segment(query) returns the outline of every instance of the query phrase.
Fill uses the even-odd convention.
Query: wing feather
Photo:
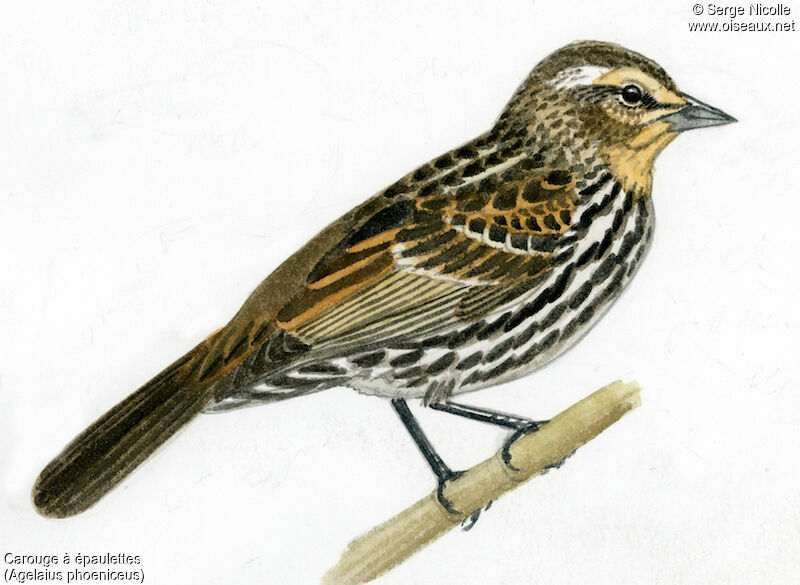
[[[317,253],[318,260],[292,294],[282,289],[283,303],[261,321],[242,322],[220,347],[219,362],[207,369],[230,368],[225,358],[235,357],[238,363],[257,348],[256,337],[270,338],[280,331],[303,347],[306,361],[319,349],[326,355],[354,346],[378,345],[390,339],[394,341],[442,332],[503,307],[536,287],[551,271],[575,215],[578,199],[574,178],[568,171],[524,168],[524,172],[516,171],[504,182],[485,178],[456,188],[443,183],[434,187],[437,177],[416,192],[381,201],[375,198],[362,207],[369,215],[349,220],[351,227],[339,226],[340,240],[333,240]],[[259,296],[269,297],[266,288]]]

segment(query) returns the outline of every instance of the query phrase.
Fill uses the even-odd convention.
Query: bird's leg
[[[533,432],[548,421],[539,421],[478,407],[450,402],[431,403],[429,407],[436,410],[478,421],[488,423],[517,431],[524,430],[527,432]]]
[[[509,447],[516,440],[526,434],[534,432],[549,421],[539,421],[478,407],[450,402],[431,403],[430,408],[470,419],[495,425],[510,429],[514,431],[504,442],[502,450],[502,459],[508,466],[513,468],[510,459]],[[551,467],[561,467],[562,461]]]
[[[448,482],[458,477],[463,472],[454,472],[445,464],[432,445],[408,407],[405,400],[400,398],[391,399],[392,406],[436,476],[438,484],[437,497],[441,505],[448,511],[454,514],[460,514],[443,494],[443,490]]]

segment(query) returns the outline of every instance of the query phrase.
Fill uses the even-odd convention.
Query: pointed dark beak
[[[688,101],[686,105],[677,111],[660,118],[659,121],[669,122],[672,126],[673,131],[678,132],[699,128],[715,126],[727,124],[738,121],[736,119],[720,110],[702,102],[688,95],[684,94]]]

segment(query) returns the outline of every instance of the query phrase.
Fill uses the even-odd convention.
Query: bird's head
[[[549,149],[568,164],[579,165],[600,159],[628,192],[650,193],[653,159],[681,132],[692,129],[719,125],[737,121],[732,117],[680,91],[666,71],[650,59],[617,45],[601,42],[590,41],[571,44],[551,54],[540,63],[517,91],[500,118],[499,123],[525,124],[540,148]]]

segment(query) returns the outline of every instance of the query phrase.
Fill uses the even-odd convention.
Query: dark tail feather
[[[208,389],[197,383],[191,374],[201,345],[190,352],[105,414],[71,442],[40,474],[33,488],[33,500],[38,512],[44,516],[62,518],[80,513],[93,505],[121,481],[179,429],[200,413],[210,400]]]

